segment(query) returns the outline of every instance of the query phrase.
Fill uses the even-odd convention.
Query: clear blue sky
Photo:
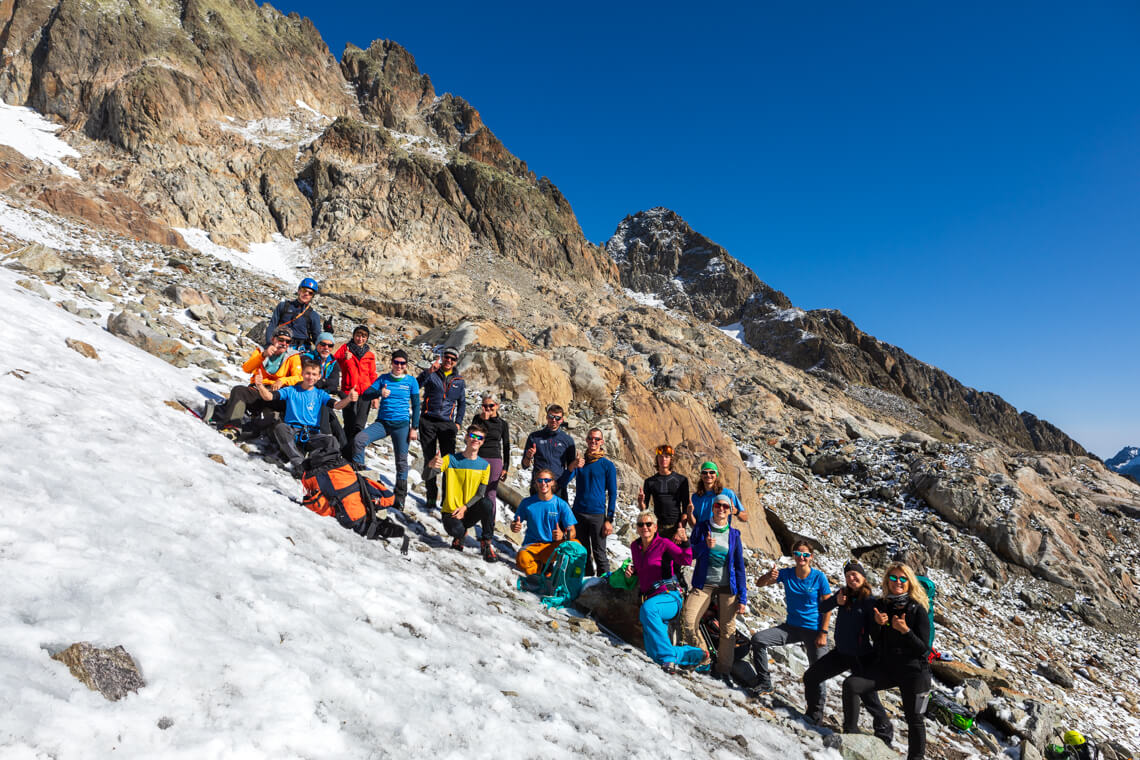
[[[868,332],[1056,424],[1102,457],[1140,440],[1135,294],[1140,276],[1140,9],[1138,3],[769,3],[670,2],[490,3],[377,3],[283,0],[276,7],[310,16],[338,58],[347,41],[365,48],[373,39],[390,38],[407,47],[440,91],[468,99],[509,149],[558,185],[572,204],[589,239],[604,243],[624,215],[658,205],[672,208],[804,308],[839,308]]]

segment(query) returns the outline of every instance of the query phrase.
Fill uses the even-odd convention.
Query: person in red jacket
[[[376,357],[368,345],[370,330],[364,325],[359,325],[354,328],[351,341],[338,348],[334,355],[341,369],[341,392],[346,395],[352,390],[356,390],[358,394],[363,394],[378,378]],[[366,426],[370,402],[362,399],[349,404],[343,411],[344,432],[350,448],[356,435]],[[345,456],[350,459],[352,452],[348,451]]]

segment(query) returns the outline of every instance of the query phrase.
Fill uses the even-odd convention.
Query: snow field
[[[414,547],[407,558],[385,542],[368,542],[299,506],[299,484],[261,458],[248,456],[188,414],[164,405],[166,398],[197,398],[195,369],[178,370],[13,284],[20,275],[0,267],[0,292],[9,311],[20,314],[21,329],[0,336],[0,465],[9,473],[10,501],[0,515],[0,571],[6,595],[0,610],[0,754],[6,757],[365,758],[430,754],[454,759],[493,752],[513,757],[687,757],[806,756],[798,741],[743,711],[738,694],[707,699],[605,636],[556,631],[536,597],[513,591],[516,574],[506,562],[487,565],[475,553]],[[50,654],[83,639],[104,647],[122,644],[134,657],[149,685],[119,702],[111,702],[77,682]],[[92,344],[102,359],[88,360],[64,345],[67,336]],[[738,734],[749,742],[746,750],[729,738]],[[27,337],[36,335],[36,351],[27,351]],[[221,453],[226,466],[206,458]]]
[[[39,160],[52,166],[66,176],[78,179],[80,175],[77,170],[63,163],[62,158],[80,158],[80,153],[55,135],[61,128],[32,109],[24,107],[12,106],[0,101],[0,144],[7,145],[29,158]]]

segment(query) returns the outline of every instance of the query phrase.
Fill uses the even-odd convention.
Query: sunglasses
[[[315,291],[312,290],[308,288],[301,288],[297,291],[302,294],[306,294],[315,295]]]
[[[702,477],[709,476],[716,477],[718,472],[710,470],[704,470],[700,473]]]
[[[586,439],[589,442],[602,442],[604,438],[598,437],[591,437]]]
[[[713,507],[714,510],[729,510],[732,508],[731,505],[725,504],[714,504]]]
[[[562,415],[549,415],[548,414],[547,419],[553,421],[560,421],[564,418],[563,417]]]
[[[285,338],[275,338],[273,342],[280,345],[288,345],[291,343],[291,339]]]
[[[406,360],[393,360],[392,359],[391,364],[395,366],[404,366],[408,363],[407,362]]]
[[[666,446],[659,446],[656,450],[656,454],[662,456],[673,456],[674,452],[672,447]]]
[[[809,552],[794,551],[792,555],[796,558],[805,558],[803,559],[809,558],[813,555]]]
[[[908,584],[909,580],[906,576],[902,576],[888,575],[888,581],[893,582],[904,584]]]
[[[317,343],[318,347],[326,347],[330,348],[334,347],[334,344],[329,342],[319,342],[321,343]]]
[[[468,436],[471,440],[480,441],[484,440],[485,436],[480,434],[474,433],[469,433]]]
[[[452,356],[448,355],[446,355],[442,357],[441,361],[446,361],[455,362],[456,358]]]
[[[553,482],[553,478],[536,478],[534,482],[541,484],[547,484]]]
[[[636,526],[640,528],[643,527],[651,527],[655,526],[655,522],[636,522]]]
[[[482,409],[492,410],[496,409],[498,405],[496,404],[482,404]]]

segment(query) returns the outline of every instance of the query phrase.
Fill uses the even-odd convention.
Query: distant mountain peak
[[[1114,471],[1124,474],[1129,474],[1135,476],[1140,475],[1140,447],[1134,446],[1125,446],[1119,452],[1109,459],[1105,460],[1105,466]]]

